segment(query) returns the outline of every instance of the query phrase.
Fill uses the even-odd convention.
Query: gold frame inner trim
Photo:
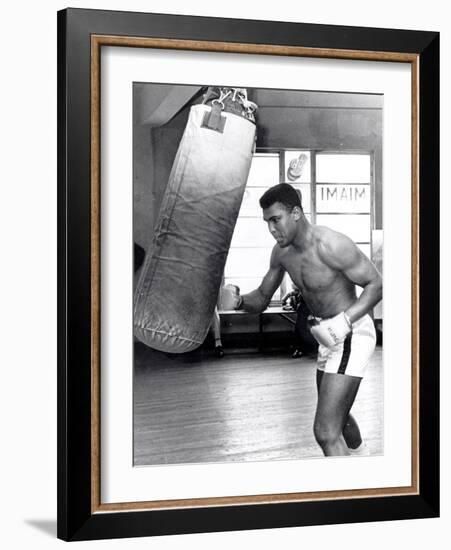
[[[415,495],[419,494],[419,295],[419,56],[415,54],[353,50],[341,50],[272,45],[152,38],[144,38],[104,35],[91,35],[91,282],[91,513],[102,513],[139,510],[158,510],[179,508],[210,507],[295,502],[321,501],[342,499]],[[411,194],[412,220],[412,268],[412,386],[411,390],[412,408],[412,477],[411,486],[332,491],[217,497],[193,499],[147,501],[101,504],[100,471],[100,196],[101,177],[100,172],[100,51],[102,46],[130,47],[271,55],[411,63],[412,113],[411,117],[412,129],[411,143],[412,151],[412,190]]]

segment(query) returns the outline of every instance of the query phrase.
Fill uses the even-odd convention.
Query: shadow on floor
[[[55,538],[57,537],[57,520],[33,519],[28,520],[24,520],[26,524],[31,526],[52,537]]]

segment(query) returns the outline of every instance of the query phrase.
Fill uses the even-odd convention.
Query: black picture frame
[[[439,33],[431,32],[199,17],[77,9],[58,11],[58,537],[65,540],[79,540],[191,533],[434,517],[439,515],[439,135]],[[150,38],[194,42],[198,49],[209,49],[210,42],[275,47],[288,48],[318,49],[331,58],[343,57],[385,59],[392,52],[411,56],[417,72],[416,98],[418,110],[414,138],[413,172],[417,173],[418,183],[412,199],[417,201],[417,232],[414,238],[418,252],[418,283],[413,301],[418,310],[414,322],[418,340],[419,383],[415,389],[418,406],[418,459],[414,465],[418,473],[418,494],[378,495],[355,499],[347,498],[293,502],[241,503],[220,506],[178,507],[167,509],[116,510],[100,513],[93,483],[93,459],[96,443],[92,427],[92,394],[98,389],[92,375],[93,345],[98,318],[93,318],[93,296],[98,289],[93,284],[93,258],[98,252],[92,247],[92,180],[97,176],[92,165],[93,144],[92,125],[92,72],[93,36],[102,36],[139,39]]]

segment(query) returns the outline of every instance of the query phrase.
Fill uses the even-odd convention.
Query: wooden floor
[[[293,459],[323,456],[313,437],[312,427],[316,403],[315,359],[293,359],[288,353],[246,354],[230,354],[219,360],[210,353],[190,354],[172,359],[138,344],[135,349],[134,404],[134,465],[145,465]],[[382,350],[378,347],[368,368],[352,410],[358,422],[371,454],[383,454],[383,383]]]

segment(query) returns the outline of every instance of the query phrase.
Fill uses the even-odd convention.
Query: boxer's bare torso
[[[340,239],[340,235],[326,227],[318,226],[311,226],[312,231],[308,242],[302,251],[292,245],[282,248],[277,244],[274,249],[273,256],[274,262],[278,262],[283,269],[289,274],[292,280],[300,290],[303,297],[312,314],[318,317],[331,317],[348,308],[356,299],[355,284],[347,278],[344,273],[336,268],[334,260],[334,254],[330,252],[330,248]]]
[[[276,203],[264,210],[264,218],[271,234],[277,242],[272,251],[269,269],[258,289],[243,296],[243,307],[248,310],[258,312],[264,310],[268,305],[274,293],[282,281],[285,271],[289,274],[301,293],[312,314],[317,317],[330,318],[345,310],[351,322],[363,317],[381,298],[381,278],[374,265],[347,236],[325,227],[310,224],[300,209],[294,209],[290,212],[281,203]],[[355,284],[365,289],[357,300]]]

